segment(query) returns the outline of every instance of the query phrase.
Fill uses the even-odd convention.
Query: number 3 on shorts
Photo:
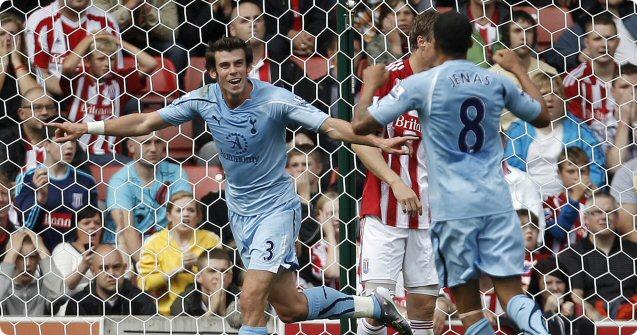
[[[269,261],[272,260],[273,256],[274,243],[273,242],[268,240],[266,243],[269,246],[266,248],[266,252],[268,252],[268,255],[263,258],[265,261]]]

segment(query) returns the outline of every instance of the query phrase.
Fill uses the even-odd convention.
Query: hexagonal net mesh
[[[310,334],[355,332],[356,323],[324,320],[340,299],[309,322],[293,323],[313,313],[300,290],[324,287],[367,296],[376,286],[388,286],[399,311],[411,317],[414,334],[462,334],[461,315],[471,297],[454,295],[435,274],[452,250],[435,249],[430,240],[425,132],[416,111],[405,113],[381,131],[381,136],[417,135],[412,155],[400,156],[341,142],[334,118],[350,119],[363,91],[363,70],[375,64],[385,64],[389,79],[373,94],[380,99],[403,79],[438,64],[433,13],[460,12],[470,20],[474,30],[467,60],[521,86],[519,77],[495,62],[501,50],[512,49],[543,96],[551,126],[538,129],[506,110],[501,111],[502,167],[521,226],[508,236],[524,254],[518,256],[524,294],[536,301],[551,334],[625,334],[637,332],[637,234],[633,220],[637,210],[637,154],[633,131],[637,125],[637,17],[634,2],[627,0],[548,1],[414,0],[366,1],[308,0],[13,0],[0,2],[0,144],[0,334],[237,333],[242,324],[267,325],[268,332]],[[480,274],[478,257],[465,268],[481,291],[482,312],[495,330],[505,334],[522,333],[494,286],[503,280]],[[252,61],[227,39],[207,50],[227,35],[248,42]],[[409,216],[403,211],[410,196],[423,206],[423,214]],[[480,129],[472,128],[465,135],[465,146],[478,147]],[[379,334],[386,331],[358,321],[358,334]],[[270,292],[264,320],[259,313],[241,311],[263,303]],[[449,77],[455,85],[477,78]],[[478,122],[477,110],[467,117]]]

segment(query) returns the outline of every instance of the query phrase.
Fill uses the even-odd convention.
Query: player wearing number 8
[[[411,76],[395,86],[391,93],[372,105],[373,92],[384,80],[387,75],[383,67],[372,67],[364,73],[364,87],[353,124],[354,131],[359,134],[371,133],[409,110],[416,110],[421,120],[428,161],[429,200],[432,224],[431,232],[440,284],[451,288],[456,297],[459,314],[468,335],[495,333],[483,316],[478,282],[481,272],[492,278],[500,301],[507,310],[508,315],[527,334],[548,334],[541,313],[533,301],[523,294],[520,276],[523,272],[524,242],[520,226],[501,167],[503,149],[499,134],[502,109],[506,108],[520,118],[538,127],[548,126],[549,117],[540,92],[532,83],[518,57],[511,51],[500,51],[493,57],[503,68],[515,74],[525,92],[521,91],[511,80],[480,68],[465,59],[471,43],[472,28],[467,18],[457,13],[450,12],[440,15],[434,26],[434,44],[438,57],[437,66],[430,70]]]

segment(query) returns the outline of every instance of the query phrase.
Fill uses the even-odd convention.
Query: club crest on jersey
[[[362,269],[363,273],[367,274],[369,271],[369,260],[370,259],[366,258],[362,260]]]
[[[398,84],[393,87],[389,94],[389,97],[395,100],[398,100],[400,97],[405,91],[405,90],[399,82]]]
[[[81,193],[73,193],[72,196],[72,202],[71,204],[73,208],[77,209],[83,206],[83,194]]]

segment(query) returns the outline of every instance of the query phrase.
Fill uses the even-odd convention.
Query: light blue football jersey
[[[199,115],[206,122],[219,150],[220,160],[227,178],[226,200],[230,211],[240,215],[248,216],[266,213],[285,204],[297,196],[292,178],[285,169],[287,160],[286,127],[294,128],[301,126],[316,133],[329,116],[287,90],[272,85],[258,80],[250,79],[253,86],[252,96],[236,109],[230,109],[224,99],[218,84],[207,85],[176,100],[160,111],[161,117],[170,124],[177,125],[193,119]]]
[[[491,215],[514,210],[508,186],[504,178],[501,163],[503,155],[503,147],[500,135],[500,119],[504,107],[525,121],[533,121],[541,113],[541,104],[519,89],[511,80],[479,67],[466,60],[452,60],[432,69],[412,76],[398,83],[389,94],[368,109],[371,116],[381,124],[389,124],[406,111],[417,110],[423,126],[423,133],[427,156],[430,206],[433,222]]]

